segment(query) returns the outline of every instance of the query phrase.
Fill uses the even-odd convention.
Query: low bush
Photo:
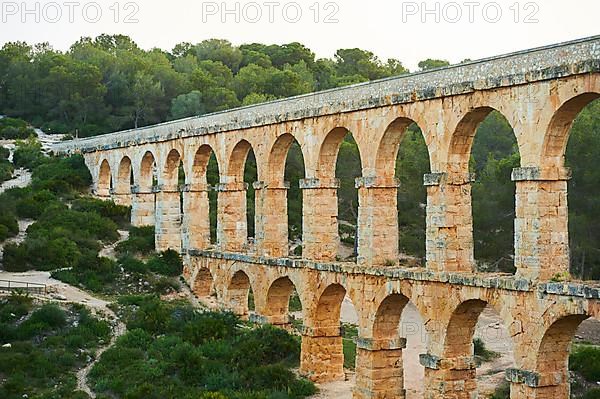
[[[118,225],[121,226],[126,226],[130,223],[131,212],[129,207],[117,205],[111,201],[105,201],[87,197],[73,200],[71,209],[76,211],[85,212],[94,212],[101,216],[101,217],[110,219]]]
[[[76,392],[76,383],[75,372],[82,366],[101,340],[107,340],[110,335],[110,328],[107,323],[94,318],[87,309],[80,306],[71,306],[66,309],[53,304],[37,306],[26,296],[14,294],[0,301],[0,343],[11,343],[10,347],[0,348],[0,373],[3,377],[0,386],[0,397],[8,399],[20,399],[24,397],[49,398],[82,398],[81,394]]]
[[[161,275],[168,276],[179,276],[183,271],[183,265],[182,260],[180,256],[176,251],[172,250],[168,250],[163,252],[156,256],[154,256],[148,260],[147,265],[148,269],[153,272]]]
[[[569,369],[580,374],[589,382],[593,382],[600,381],[600,348],[595,346],[585,345],[578,345],[574,346],[569,359]]]
[[[503,382],[496,388],[490,399],[510,399],[510,384],[507,382]]]
[[[241,328],[239,319],[231,313],[197,312],[187,304],[162,302],[156,296],[138,296],[120,297],[118,311],[127,324],[129,332],[118,339],[116,345],[104,353],[90,373],[90,378],[97,392],[108,397],[147,398],[175,398],[234,399],[265,398],[298,399],[312,395],[317,391],[311,382],[300,379],[289,368],[299,362],[299,341],[285,331],[266,326],[255,329]]]
[[[589,390],[583,395],[582,399],[600,399],[600,389],[596,388],[594,388]]]
[[[19,228],[17,220],[13,214],[7,212],[5,213],[0,213],[0,243],[10,237],[17,235],[19,231]]]
[[[145,256],[154,252],[155,248],[155,231],[153,226],[147,226],[143,227],[131,227],[128,239],[118,244],[116,248],[117,253],[122,255],[139,256]]]
[[[492,360],[498,357],[499,355],[498,353],[487,349],[484,342],[480,338],[476,338],[473,340],[474,350],[474,355],[478,358],[480,362],[487,362]]]

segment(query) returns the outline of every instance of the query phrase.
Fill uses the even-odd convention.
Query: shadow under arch
[[[140,169],[139,182],[137,182],[141,190],[150,191],[157,182],[156,173],[156,159],[154,155],[151,151],[146,151],[143,156],[140,163]]]
[[[200,267],[197,271],[192,289],[195,296],[201,299],[208,299],[215,292],[213,276],[209,268],[204,267]]]
[[[226,302],[228,307],[236,314],[240,316],[243,319],[247,319],[249,312],[249,294],[252,290],[250,278],[244,271],[239,270],[234,273],[231,279],[228,286]]]
[[[341,327],[342,309],[347,292],[344,286],[339,283],[331,283],[322,291],[316,304],[304,311],[304,333],[302,338],[301,373],[316,382],[323,382],[340,381],[345,379],[344,365],[352,358],[345,356],[343,331]]]
[[[600,93],[592,92],[586,92],[578,95],[568,100],[561,105],[552,117],[545,135],[541,158],[547,166],[563,167],[565,160],[565,154],[572,126],[577,116],[587,105],[600,98]]]
[[[286,325],[290,323],[290,302],[292,295],[296,289],[295,285],[289,277],[285,276],[277,279],[271,283],[267,292],[263,313],[263,316],[267,317],[268,323],[275,325]]]
[[[555,321],[550,326],[545,332],[540,342],[536,358],[536,370],[534,370],[543,381],[548,383],[548,386],[543,386],[536,388],[526,386],[525,391],[534,391],[538,396],[531,395],[538,398],[541,393],[543,397],[556,398],[570,398],[570,392],[569,358],[571,343],[574,336],[580,324],[590,316],[582,314],[574,314],[561,317]]]
[[[108,161],[105,158],[100,165],[98,177],[97,188],[97,195],[106,197],[110,195],[110,191],[113,186],[112,173],[110,165]]]
[[[354,140],[352,133],[346,127],[336,127],[329,132],[325,137],[322,142],[319,149],[318,163],[316,166],[316,177],[320,179],[333,179],[336,175],[336,165],[338,161],[340,148],[345,139],[349,136]],[[360,153],[360,148],[357,144],[358,156],[359,160],[362,160],[362,156]]]
[[[286,162],[288,158],[290,150],[295,143],[299,146],[302,159],[306,158],[305,157],[301,147],[295,137],[289,133],[285,133],[277,138],[272,147],[269,153],[268,167],[265,181],[267,185],[284,186]],[[303,174],[307,174],[305,170]]]
[[[178,150],[172,149],[168,154],[165,163],[163,171],[162,179],[162,183],[165,189],[173,190],[178,188],[180,172],[180,166],[182,162],[182,157]]]
[[[194,161],[192,167],[192,172],[190,182],[193,184],[208,184],[208,171],[210,159],[214,157],[217,166],[217,170],[219,170],[218,160],[216,158],[215,153],[212,147],[207,144],[202,144],[195,153],[194,157]]]
[[[386,397],[421,397],[424,390],[423,382],[424,374],[424,367],[419,364],[419,355],[425,352],[428,337],[421,313],[408,297],[394,289],[391,293],[386,293],[375,311],[369,333],[371,338],[364,343],[359,342],[357,357],[357,366],[360,362],[364,366],[357,369],[357,385],[356,389],[381,393],[385,393]],[[385,379],[371,380],[371,373],[381,368],[387,369],[386,373],[389,377]]]
[[[445,172],[453,174],[465,174],[469,172],[469,163],[476,134],[482,122],[494,112],[499,113],[508,123],[508,120],[502,112],[490,106],[481,106],[472,109],[464,115],[457,125],[453,133],[449,143],[446,168]],[[515,141],[517,141],[517,137],[514,133],[514,128],[509,122]]]
[[[116,189],[118,193],[129,193],[133,184],[132,179],[133,172],[132,167],[132,162],[129,156],[124,156],[121,160],[119,164],[119,169],[118,169]]]
[[[256,227],[263,229],[256,236],[262,236],[260,252],[267,256],[280,257],[285,257],[289,256],[290,240],[301,238],[302,230],[303,194],[300,188],[300,182],[306,175],[304,157],[301,146],[292,134],[286,133],[277,138],[270,149],[265,177],[265,187],[257,195],[257,205],[262,208],[262,224]],[[292,247],[297,255],[297,247]]]
[[[491,379],[494,373],[479,373],[482,360],[493,361],[485,358],[498,350],[503,369],[497,370],[495,374],[501,374],[500,379],[504,378],[505,371],[515,366],[514,351],[514,344],[504,320],[501,316],[497,304],[478,298],[464,300],[453,311],[445,331],[442,358],[453,365],[448,371],[437,371],[438,375],[431,369],[426,370],[426,384],[436,378],[449,379],[459,378],[465,381],[464,389],[470,392],[480,392],[482,380]]]
[[[394,177],[396,170],[396,163],[402,141],[405,137],[408,130],[414,125],[420,131],[425,143],[427,138],[423,135],[423,131],[416,121],[407,117],[398,117],[388,125],[379,143],[375,163],[375,174],[379,177]],[[428,157],[431,166],[429,147],[427,147]]]
[[[250,142],[244,139],[242,139],[235,145],[229,157],[227,168],[227,174],[230,179],[232,179],[231,182],[240,183],[244,182],[244,173],[246,162],[250,153],[254,154],[254,150]]]

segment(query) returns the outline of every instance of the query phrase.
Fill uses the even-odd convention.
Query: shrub
[[[0,160],[0,183],[4,182],[8,180],[12,179],[13,175],[14,169],[13,165],[9,162],[8,161]]]
[[[130,218],[130,208],[128,207],[117,205],[111,201],[106,201],[90,198],[81,198],[72,202],[72,210],[84,212],[94,212],[103,217],[104,218],[109,218],[118,225],[125,226],[129,224]]]
[[[13,157],[13,162],[16,167],[20,167],[32,170],[46,161],[46,159],[41,152],[41,144],[34,138],[30,138],[23,141],[17,141],[15,151]]]
[[[474,355],[484,362],[490,361],[495,358],[498,357],[498,353],[494,352],[487,349],[484,342],[480,338],[476,338],[473,340],[474,350]]]
[[[236,363],[250,367],[253,365],[267,365],[282,362],[286,362],[290,364],[297,364],[299,361],[300,353],[298,344],[292,336],[284,330],[267,325],[262,327],[245,332],[239,339],[235,346],[235,350],[234,359]]]
[[[117,253],[124,255],[129,255],[133,256],[138,255],[147,255],[155,251],[155,232],[153,226],[146,226],[144,227],[132,227],[130,230],[130,234],[128,240],[119,243],[116,248]]]
[[[504,382],[498,386],[495,390],[490,399],[510,399],[510,384],[506,382]]]
[[[148,266],[144,262],[134,258],[130,256],[125,256],[119,259],[119,263],[125,271],[133,273],[144,274],[148,272]]]
[[[156,273],[167,276],[179,276],[183,271],[183,264],[180,255],[176,251],[168,250],[163,252],[157,256],[152,257],[147,263],[148,269]]]
[[[206,342],[219,340],[234,336],[237,326],[239,322],[239,318],[232,313],[226,312],[222,313],[208,312],[194,316],[194,319],[186,323],[182,332],[182,337],[187,341],[195,345],[200,345]]]
[[[600,348],[586,345],[576,345],[570,355],[569,364],[570,369],[580,374],[589,382],[595,382],[600,380]]]
[[[600,399],[600,389],[596,388],[594,388],[589,390],[584,394],[582,399]]]
[[[0,213],[0,242],[10,237],[17,235],[19,231],[18,223],[14,215],[9,213]]]

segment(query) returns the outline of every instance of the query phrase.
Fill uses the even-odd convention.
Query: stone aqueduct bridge
[[[600,288],[569,280],[567,185],[570,173],[564,166],[564,154],[571,124],[581,108],[600,96],[600,36],[439,69],[235,110],[92,138],[63,143],[54,148],[59,153],[82,152],[93,176],[96,195],[132,205],[132,222],[136,225],[155,225],[157,249],[173,248],[184,252],[185,277],[198,295],[207,296],[214,290],[221,305],[247,316],[249,288],[254,290],[257,318],[276,325],[288,324],[288,298],[296,287],[303,306],[301,372],[317,382],[344,378],[339,309],[346,294],[351,298],[360,318],[354,398],[404,398],[401,354],[406,341],[399,334],[399,318],[409,300],[418,308],[428,333],[427,352],[419,357],[425,368],[425,398],[473,398],[477,396],[472,340],[478,315],[488,304],[497,310],[510,333],[515,359],[514,367],[506,371],[512,398],[569,398],[567,362],[571,339],[582,320],[599,315]],[[516,186],[515,252],[516,276],[474,272],[469,156],[477,126],[493,109],[503,113],[515,131],[522,165],[511,174]],[[422,268],[408,268],[398,262],[398,231],[394,166],[402,135],[413,122],[421,128],[428,148],[432,173],[423,178],[427,189],[426,265]],[[339,146],[348,131],[358,143],[363,170],[356,182],[359,192],[357,263],[335,262],[338,244],[336,160]],[[303,258],[288,257],[286,186],[283,175],[287,152],[294,139],[301,145],[307,178],[300,182],[303,193]],[[257,160],[255,249],[247,246],[246,199],[243,169],[250,148]],[[218,241],[215,247],[210,244],[208,190],[218,190]],[[220,172],[220,185],[210,188],[205,177],[210,154],[215,153]],[[178,188],[178,166],[182,161],[187,183]]]

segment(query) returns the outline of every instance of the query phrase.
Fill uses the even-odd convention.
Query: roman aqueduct
[[[500,315],[511,337],[516,367],[506,370],[512,398],[569,398],[568,355],[572,338],[581,321],[600,314],[600,287],[569,279],[567,183],[570,173],[563,163],[571,123],[582,108],[600,96],[600,36],[587,39],[520,52],[428,72],[419,73],[113,134],[61,143],[54,148],[57,153],[82,152],[93,177],[95,194],[132,206],[133,225],[156,225],[156,248],[181,250],[185,261],[185,278],[196,293],[203,297],[214,291],[221,306],[247,316],[249,288],[255,295],[256,319],[276,325],[288,324],[288,302],[294,287],[299,294],[303,310],[301,373],[318,382],[344,378],[339,309],[345,296],[350,297],[360,317],[354,398],[404,398],[402,354],[406,342],[397,329],[402,312],[409,302],[417,307],[428,334],[427,351],[419,357],[425,369],[425,398],[476,398],[476,370],[472,342],[476,321],[485,306],[492,306]],[[515,254],[516,275],[477,273],[474,266],[469,156],[477,126],[493,109],[503,114],[514,129],[522,165],[511,174],[516,185]],[[432,172],[423,178],[427,187],[426,230],[426,265],[411,269],[398,260],[397,182],[393,166],[404,131],[414,122],[420,127],[427,145]],[[359,147],[363,175],[355,180],[359,193],[357,262],[336,262],[338,243],[336,160],[340,143],[350,131]],[[288,255],[287,188],[283,173],[289,147],[296,140],[304,157],[306,178],[300,182],[303,195],[303,256],[294,257]],[[247,245],[245,162],[250,149],[255,153],[259,177],[255,187],[255,246]],[[218,191],[217,244],[211,245],[208,190]],[[214,187],[207,184],[206,171],[210,154],[216,155],[221,181]],[[180,161],[186,174],[185,186],[177,184]]]

